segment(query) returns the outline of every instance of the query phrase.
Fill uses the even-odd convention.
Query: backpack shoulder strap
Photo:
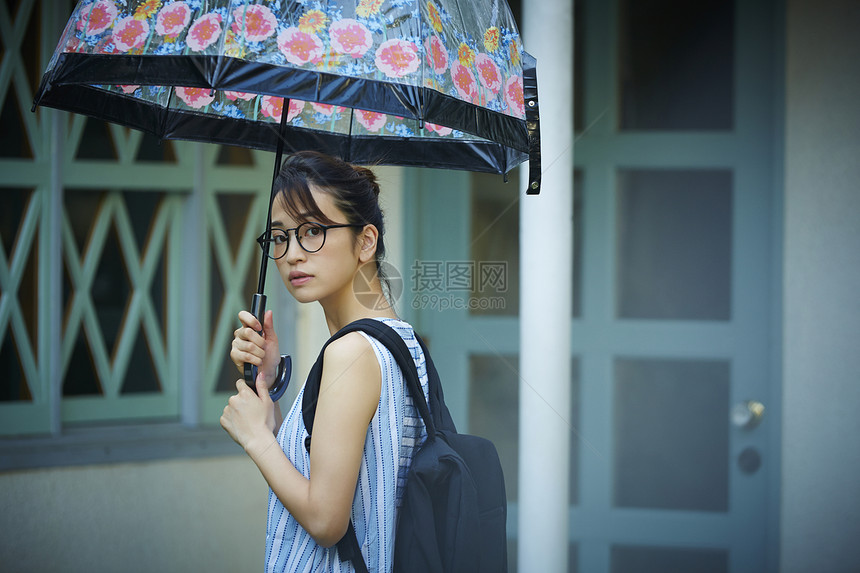
[[[355,322],[356,328],[365,332],[382,343],[393,355],[404,376],[406,387],[427,428],[428,436],[435,436],[437,424],[432,416],[421,385],[417,369],[411,353],[405,342],[396,331],[385,323],[372,319],[362,319]],[[425,360],[429,360],[429,355],[423,345],[418,338],[425,356]]]
[[[403,373],[407,388],[427,428],[428,438],[435,435],[437,424],[434,417],[442,421],[441,427],[449,427],[444,418],[451,420],[446,408],[443,416],[432,416],[421,387],[416,366],[409,350],[405,343],[395,330],[382,322],[374,319],[360,319],[349,324],[338,331],[326,342],[308,376],[304,391],[302,405],[302,415],[308,434],[312,435],[315,411],[320,389],[324,352],[330,343],[350,332],[363,331],[382,343],[391,353]],[[437,402],[444,405],[441,395],[441,387],[438,376],[423,342],[418,338],[426,359],[430,384],[431,403],[435,407]],[[306,449],[310,448],[310,442],[306,439]],[[442,406],[435,408],[441,414]]]

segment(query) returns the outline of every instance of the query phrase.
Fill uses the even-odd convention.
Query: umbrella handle
[[[255,293],[252,298],[250,312],[257,318],[262,326],[266,308],[266,294]],[[249,387],[256,391],[256,380],[258,369],[255,365],[248,363],[244,363],[244,378]],[[262,330],[257,333],[262,334]]]

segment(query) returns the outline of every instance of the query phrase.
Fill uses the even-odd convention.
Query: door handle
[[[764,415],[765,407],[762,403],[754,400],[747,400],[734,405],[731,410],[730,416],[732,424],[736,427],[742,429],[749,430],[754,428],[760,424]]]

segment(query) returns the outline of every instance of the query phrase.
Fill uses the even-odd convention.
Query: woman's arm
[[[381,375],[378,362],[371,346],[363,336],[355,331],[329,344],[324,355],[323,372],[315,417],[310,462],[311,480],[306,479],[293,465],[280,448],[268,424],[262,423],[259,413],[255,413],[255,400],[265,406],[267,394],[259,398],[250,389],[237,384],[238,394],[231,398],[221,423],[234,436],[229,426],[238,428],[234,437],[245,449],[284,506],[320,545],[328,547],[337,543],[347,529],[363,453],[367,428],[378,407],[381,387]],[[231,423],[234,418],[244,417],[245,412],[252,421]]]

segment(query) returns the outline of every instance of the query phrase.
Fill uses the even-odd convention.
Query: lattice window
[[[236,316],[239,310],[249,306],[251,293],[255,292],[260,252],[254,240],[264,225],[267,197],[252,193],[227,191],[207,194],[205,203],[206,225],[206,243],[204,276],[208,277],[208,288],[205,309],[204,323],[210,325],[211,336],[206,340],[207,347],[205,365],[206,395],[210,397],[204,402],[205,412],[211,417],[219,416],[224,406],[223,393],[235,391],[235,382],[239,376],[227,353],[237,322]]]
[[[0,389],[0,400],[5,402],[17,400],[31,402],[40,389],[37,383],[37,371],[38,347],[36,343],[38,328],[37,316],[38,304],[35,289],[37,277],[35,266],[37,258],[37,230],[39,219],[39,196],[31,189],[5,188],[3,192],[3,208],[0,212],[0,231],[4,248],[0,252],[0,288],[2,295],[0,306],[0,330],[4,333],[0,355],[0,376],[4,381]]]
[[[190,423],[215,423],[238,374],[227,356],[238,309],[247,307],[255,287],[260,252],[253,240],[263,229],[271,172],[271,154],[210,145],[158,140],[142,133],[84,117],[40,108],[31,113],[33,95],[72,6],[70,1],[0,0],[0,330],[0,435],[44,433],[72,424],[112,421],[187,419],[187,411],[198,411]],[[185,408],[183,400],[196,401],[201,408]]]
[[[183,198],[180,193],[67,190],[64,199],[63,243],[64,275],[63,299],[64,317],[62,340],[62,393],[64,400],[64,418],[68,421],[169,417],[178,415],[177,362],[174,349],[178,345],[176,316],[167,312],[167,306],[177,295],[170,279],[179,271],[176,258],[179,247],[176,233]],[[128,399],[143,396],[147,398],[145,404]]]
[[[45,114],[28,112],[33,90],[39,78],[47,18],[43,17],[42,4],[31,0],[18,1],[2,0],[0,4],[0,235],[3,247],[0,251],[0,433],[25,433],[46,430],[50,427],[45,343],[48,333],[44,300],[46,293],[44,279],[48,242],[44,227],[49,170],[38,167],[45,159],[47,146]]]

